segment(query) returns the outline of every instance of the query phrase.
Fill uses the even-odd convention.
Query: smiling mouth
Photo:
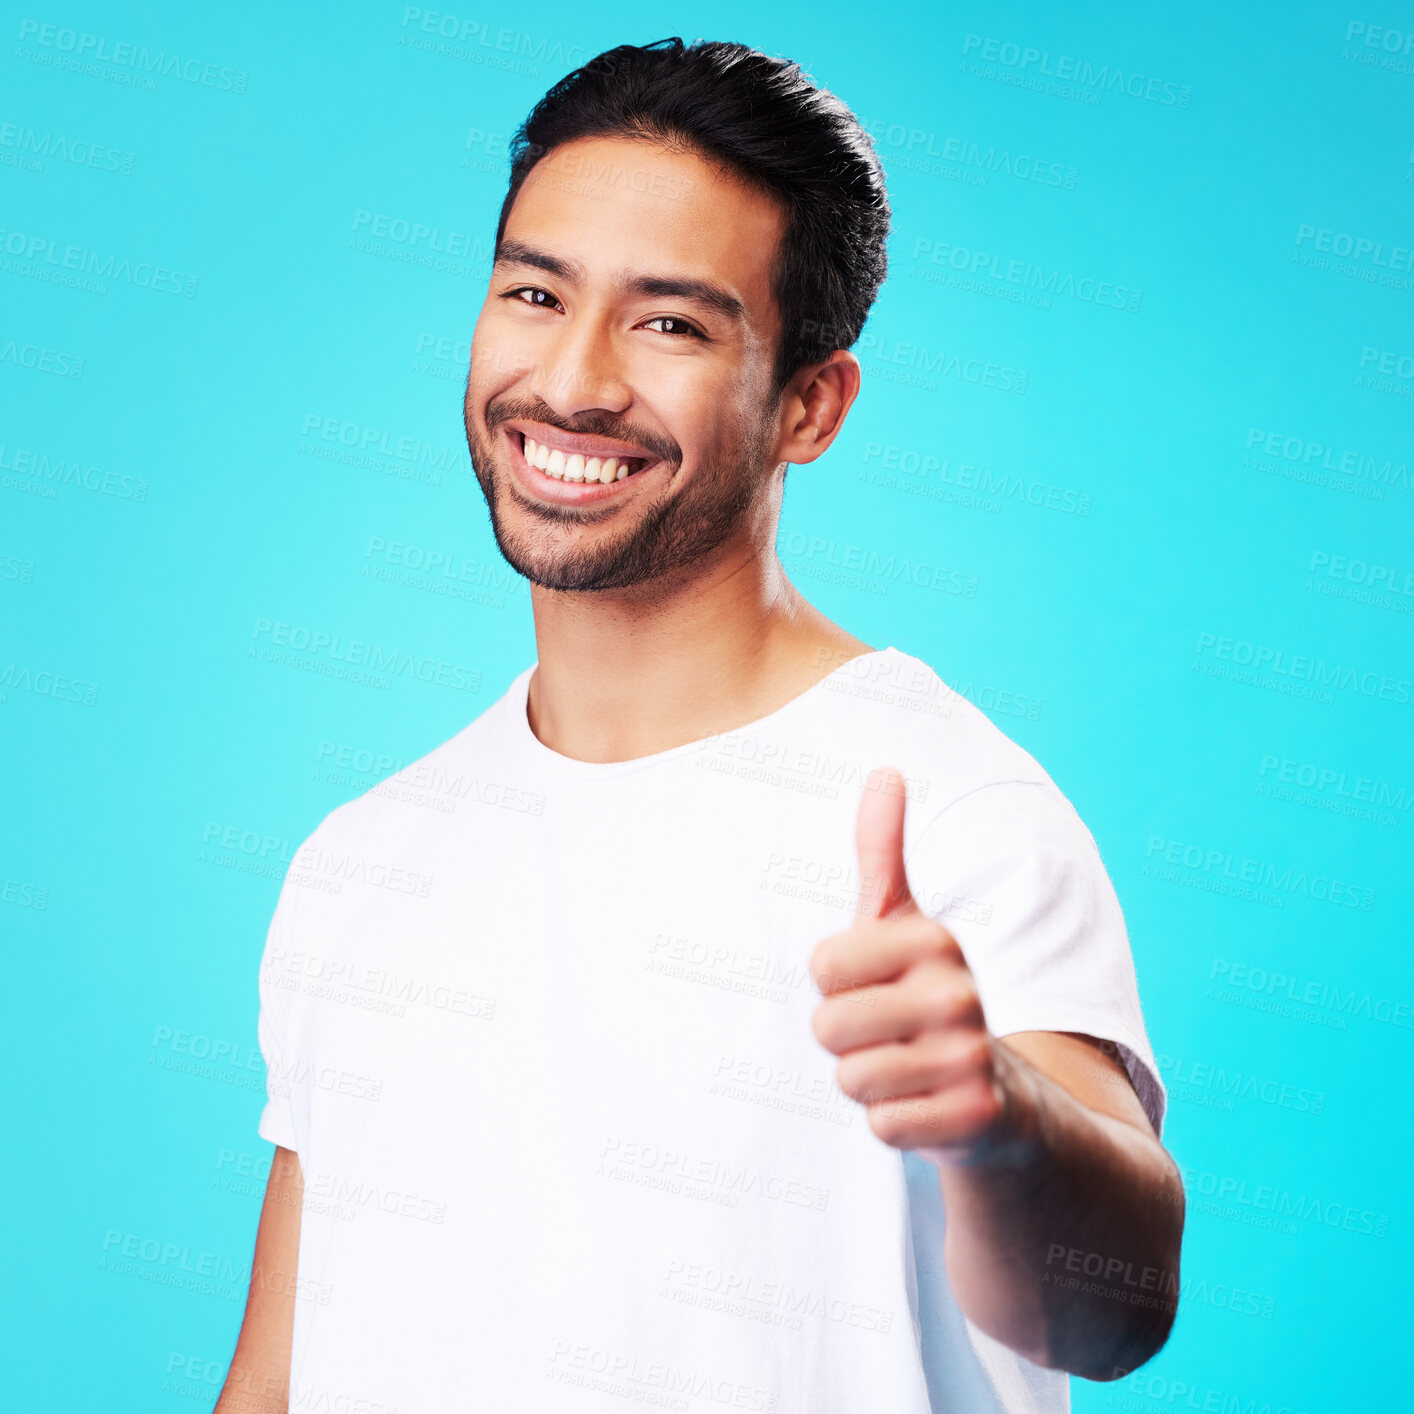
[[[607,484],[625,480],[655,463],[650,458],[618,456],[600,457],[571,453],[537,442],[524,433],[513,432],[511,436],[520,438],[520,449],[526,463],[554,479],[566,482]]]

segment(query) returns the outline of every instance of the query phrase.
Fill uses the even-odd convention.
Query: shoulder
[[[425,832],[454,814],[459,800],[489,786],[495,760],[504,758],[505,739],[511,711],[532,668],[519,672],[504,692],[467,725],[425,753],[405,763],[350,800],[334,808],[320,820],[295,853],[295,866],[316,851],[361,849],[375,843],[382,847],[404,841],[412,848]]]
[[[983,707],[1021,719],[1031,713],[1029,700],[967,682],[953,684],[921,658],[892,647],[844,664],[827,684],[841,723],[849,735],[868,741],[871,752],[889,751],[896,759],[873,764],[894,764],[905,774],[910,798],[930,820],[970,795],[989,787],[1015,783],[1043,787],[1059,795],[1054,782],[1036,759],[989,718]]]

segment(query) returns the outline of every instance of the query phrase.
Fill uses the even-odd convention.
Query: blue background
[[[1409,1160],[1411,740],[1414,366],[1414,22],[1394,5],[1184,5],[808,6],[620,4],[611,23],[574,4],[463,8],[430,25],[400,5],[192,7],[65,3],[7,19],[0,107],[0,461],[0,722],[9,782],[0,867],[11,1083],[3,1335],[14,1407],[185,1410],[213,1402],[233,1346],[270,1147],[257,1137],[256,963],[288,855],[329,810],[447,738],[488,705],[535,653],[527,592],[499,560],[464,446],[459,399],[514,127],[549,84],[602,47],[703,31],[794,57],[853,107],[877,138],[895,211],[890,275],[860,348],[866,389],[831,453],[789,477],[780,551],[804,592],[858,636],[920,655],[1042,761],[1092,828],[1125,907],[1151,1036],[1171,1089],[1166,1136],[1190,1188],[1184,1300],[1171,1342],[1154,1363],[1114,1386],[1072,1382],[1076,1409],[1393,1409],[1406,1397]],[[447,666],[475,692],[404,678],[364,685],[328,675],[329,661],[263,659],[277,623],[384,645]],[[927,588],[901,565],[947,570]]]

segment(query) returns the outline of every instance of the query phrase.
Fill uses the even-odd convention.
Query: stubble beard
[[[679,577],[738,533],[750,521],[766,482],[766,443],[772,426],[766,417],[749,426],[738,426],[713,456],[711,469],[701,468],[681,494],[660,499],[630,525],[583,549],[566,544],[566,531],[578,525],[592,525],[618,517],[618,510],[567,506],[546,506],[530,501],[517,488],[509,469],[498,465],[495,427],[519,413],[513,410],[497,415],[489,442],[473,424],[469,409],[463,411],[471,462],[486,500],[494,537],[502,555],[515,571],[542,588],[567,591],[619,590]],[[574,431],[614,437],[609,419],[593,415],[575,420]],[[508,502],[532,523],[528,529],[510,528],[504,508]]]

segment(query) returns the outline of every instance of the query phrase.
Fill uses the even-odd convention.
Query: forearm
[[[233,1360],[213,1414],[287,1414],[304,1182],[298,1154],[277,1145],[272,1160],[254,1251],[246,1308]]]
[[[977,1326],[1035,1362],[1095,1379],[1113,1378],[1148,1360],[1165,1341],[1176,1309],[1184,1195],[1176,1168],[1158,1141],[1133,1125],[1091,1109],[1000,1042],[994,1042],[998,1075],[1007,1102],[994,1138],[971,1164],[942,1162],[939,1173],[947,1212],[945,1255],[950,1282],[962,1308]]]
[[[254,1364],[242,1364],[242,1352],[238,1349],[212,1414],[288,1414],[288,1370],[277,1371],[261,1367],[258,1361]]]

